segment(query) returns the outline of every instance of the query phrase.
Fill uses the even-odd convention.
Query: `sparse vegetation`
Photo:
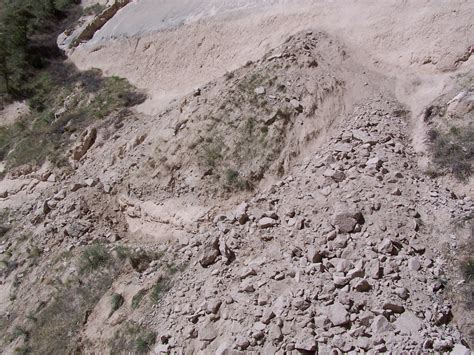
[[[101,4],[95,4],[84,8],[83,13],[85,15],[97,15],[101,13],[101,12],[105,10],[106,6],[105,6]]]
[[[139,306],[142,300],[147,293],[148,291],[144,289],[142,289],[139,291],[133,296],[131,306],[133,309],[137,309]]]
[[[442,169],[448,169],[454,176],[460,180],[466,180],[472,175],[472,162],[474,158],[474,127],[471,125],[463,128],[452,127],[446,132],[439,130],[433,129],[428,132],[428,137],[430,141],[433,157],[433,161],[436,166]]]
[[[6,127],[0,127],[0,160],[7,160],[7,169],[30,163],[39,165],[47,159],[59,166],[64,165],[66,148],[70,143],[70,137],[71,133],[82,130],[94,121],[107,117],[111,112],[135,105],[145,99],[144,95],[135,91],[127,81],[118,77],[102,78],[100,71],[94,70],[78,74],[71,66],[59,64],[53,68],[45,71],[29,84],[35,88],[35,93],[29,100],[32,111],[28,116],[20,118],[14,125]]]
[[[64,11],[77,2],[73,0],[62,0],[58,1],[46,0],[3,0],[0,4],[2,8],[0,12],[0,94],[24,98],[29,96],[34,92],[28,84],[37,71],[45,67],[50,59],[61,55],[54,41],[58,25],[67,15]]]
[[[94,306],[103,296],[108,290],[112,284],[114,277],[114,273],[109,272],[107,273],[99,274],[82,282],[78,282],[66,287],[61,287],[58,292],[46,306],[36,314],[37,321],[30,331],[30,337],[27,345],[32,349],[32,353],[39,354],[48,354],[73,353],[80,330]]]
[[[462,271],[465,278],[467,282],[471,282],[474,281],[474,257],[470,257],[462,263]]]
[[[225,172],[226,185],[230,188],[240,190],[249,190],[252,186],[250,182],[246,180],[241,177],[238,171],[228,168]]]
[[[111,313],[110,311],[109,317],[116,311],[124,304],[124,299],[122,295],[117,293],[113,293],[111,297]]]
[[[146,354],[151,350],[151,348],[156,341],[156,333],[144,327],[134,323],[127,323],[116,332],[114,338],[110,342],[111,353],[123,353]]]
[[[87,273],[93,272],[101,267],[106,266],[109,262],[111,257],[110,254],[104,246],[100,244],[95,244],[86,248],[82,253],[79,260],[79,269],[82,274]]]
[[[170,290],[172,286],[172,284],[171,280],[167,277],[160,277],[155,284],[151,290],[150,294],[150,298],[152,302],[156,304],[160,301],[164,294]]]

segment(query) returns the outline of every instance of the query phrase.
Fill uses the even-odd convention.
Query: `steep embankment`
[[[469,351],[465,346],[472,345],[472,311],[459,300],[472,285],[467,275],[460,273],[457,260],[466,243],[471,244],[470,226],[474,207],[468,181],[464,186],[428,177],[418,166],[419,152],[412,138],[414,122],[432,125],[442,110],[419,116],[419,111],[454,82],[450,70],[466,74],[474,64],[465,51],[472,26],[473,6],[468,2],[438,3],[283,1],[250,1],[238,2],[208,2],[165,2],[164,25],[186,24],[157,33],[137,34],[154,28],[144,20],[156,11],[152,1],[132,2],[116,14],[91,40],[68,53],[81,68],[99,67],[109,74],[122,75],[149,91],[148,116],[131,108],[100,110],[128,100],[131,93],[109,90],[89,95],[88,85],[79,85],[64,97],[64,108],[73,113],[83,106],[99,116],[85,130],[77,128],[67,141],[76,140],[62,169],[48,164],[35,171],[18,169],[0,182],[1,287],[0,292],[0,344],[5,353],[28,350],[37,353],[85,352],[219,353],[245,350],[273,353],[296,350],[300,352],[361,351]],[[102,97],[114,92],[114,102]]]
[[[465,56],[474,35],[474,7],[467,1],[447,2],[351,1],[337,2],[292,0],[268,2],[251,0],[235,2],[215,2],[185,1],[181,2],[165,1],[158,6],[154,1],[142,1],[131,4],[117,14],[94,38],[92,42],[81,47],[70,54],[73,61],[81,68],[99,67],[107,73],[125,77],[138,87],[148,89],[151,99],[141,108],[147,112],[157,112],[168,102],[215,78],[244,65],[249,60],[256,60],[270,49],[276,47],[291,34],[310,28],[317,28],[337,37],[350,48],[352,54],[358,54],[366,64],[397,78],[397,94],[418,110],[439,94],[446,82],[444,77],[437,74],[464,64],[459,59]]]

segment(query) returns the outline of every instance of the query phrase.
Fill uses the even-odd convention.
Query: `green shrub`
[[[114,354],[130,353],[137,354],[146,354],[150,352],[151,348],[156,343],[156,333],[144,327],[134,323],[127,323],[119,329],[118,329],[109,343],[111,353]]]
[[[151,350],[152,344],[153,346],[156,341],[156,335],[154,332],[150,331],[146,331],[139,335],[135,341],[136,347],[136,351],[139,353],[147,353]]]
[[[141,301],[147,293],[147,290],[143,289],[142,289],[139,291],[133,296],[131,306],[133,309],[137,309],[139,306]]]
[[[122,295],[117,293],[114,293],[111,298],[111,311],[109,315],[109,317],[116,311],[124,304],[124,299]]]
[[[229,187],[240,190],[247,190],[251,189],[251,184],[246,180],[241,178],[239,172],[233,169],[228,168],[225,172],[225,177],[226,185]]]
[[[165,293],[169,291],[171,289],[172,283],[170,279],[166,277],[161,277],[155,284],[151,290],[150,294],[150,298],[153,303],[155,304],[159,302]]]
[[[107,250],[103,245],[99,244],[95,244],[88,247],[83,251],[80,257],[79,263],[79,267],[80,273],[89,273],[107,265],[110,261],[111,256]]]

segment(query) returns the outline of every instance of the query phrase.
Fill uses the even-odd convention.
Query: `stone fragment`
[[[401,196],[402,193],[401,192],[399,188],[396,188],[391,191],[391,195],[396,196]]]
[[[353,265],[351,261],[346,259],[339,259],[336,263],[335,268],[337,273],[338,272],[346,273],[353,268]]]
[[[292,99],[290,102],[290,104],[296,111],[300,113],[303,112],[303,107],[300,102],[301,101],[295,100],[297,99]]]
[[[265,324],[269,324],[271,320],[272,319],[276,316],[270,308],[266,308],[263,313],[261,320],[261,322]]]
[[[378,315],[380,316],[376,316],[372,322],[371,329],[373,334],[376,335],[391,331],[393,330],[393,325],[382,315]]]
[[[382,274],[382,271],[379,260],[375,259],[372,259],[371,261],[367,263],[365,271],[366,275],[372,278],[377,279],[381,278]]]
[[[74,192],[77,191],[85,186],[84,184],[78,183],[73,183],[70,187],[70,191]]]
[[[271,218],[267,217],[262,217],[258,222],[258,226],[263,229],[268,228],[270,228],[276,225],[277,223],[277,221]]]
[[[461,344],[455,344],[452,350],[451,351],[450,355],[470,355],[471,353],[471,351],[465,346]]]
[[[262,95],[266,93],[266,89],[263,87],[257,87],[254,91],[256,95]]]
[[[219,310],[222,304],[222,301],[218,300],[212,300],[208,302],[207,306],[207,310],[209,313],[216,314]]]
[[[364,218],[362,213],[358,212],[348,212],[335,215],[333,221],[333,225],[339,228],[342,233],[350,233],[354,231],[357,224],[364,224]]]
[[[395,294],[396,292],[397,296],[404,300],[408,299],[409,295],[409,290],[403,287],[400,287],[395,289]]]
[[[410,335],[414,335],[421,329],[422,323],[420,319],[412,312],[406,311],[394,322],[395,328],[403,334]]]
[[[243,202],[236,208],[235,213],[235,219],[242,225],[248,222],[249,218],[247,214],[248,203]]]
[[[389,310],[395,313],[399,313],[400,314],[404,312],[405,310],[403,306],[399,303],[395,301],[386,301],[383,305],[382,309],[383,308],[385,310]]]
[[[331,169],[327,169],[324,173],[323,175],[326,177],[332,178],[335,182],[341,182],[345,180],[346,178],[346,176],[343,171]]]
[[[217,336],[218,335],[217,331],[212,323],[209,322],[199,329],[198,334],[198,339],[202,341],[210,341],[214,340]]]
[[[232,262],[235,258],[235,254],[228,246],[225,242],[224,240],[220,240],[219,243],[219,254],[223,256],[222,257],[225,263],[228,264]]]
[[[317,348],[317,344],[314,336],[308,333],[304,333],[300,335],[299,335],[296,341],[295,345],[295,349],[299,351],[308,352],[316,352]]]
[[[371,287],[370,283],[365,279],[359,279],[354,285],[354,289],[359,292],[366,292],[370,291]]]
[[[217,238],[213,238],[212,240],[204,244],[203,249],[199,258],[199,261],[202,267],[207,267],[215,263],[215,262],[217,258],[220,254],[219,247],[219,239]]]
[[[341,303],[337,302],[334,303],[334,304],[329,307],[327,316],[333,325],[334,326],[341,326],[345,325],[349,323],[349,315],[345,308]]]
[[[323,256],[319,249],[315,247],[310,247],[307,252],[306,255],[308,262],[313,263],[319,263],[322,261],[323,257]]]
[[[352,145],[349,143],[339,143],[341,144],[337,144],[334,146],[334,150],[337,152],[343,152],[347,153],[352,151]]]
[[[81,159],[95,142],[97,136],[97,132],[96,128],[90,128],[83,132],[83,133],[80,137],[78,142],[74,145],[70,152],[71,152],[71,158],[77,161]]]
[[[281,342],[283,339],[283,335],[281,329],[281,328],[274,324],[273,324],[269,326],[269,328],[268,335],[270,340],[271,340],[274,342]]]
[[[416,257],[415,257],[408,259],[408,268],[412,271],[416,271],[420,270],[421,266],[420,260]]]

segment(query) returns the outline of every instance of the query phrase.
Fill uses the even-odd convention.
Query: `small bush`
[[[29,332],[24,328],[20,326],[16,326],[13,331],[12,336],[13,339],[15,339],[19,337],[23,337],[26,339],[28,338],[29,334]]]
[[[117,293],[114,293],[111,298],[111,311],[109,315],[109,317],[116,311],[124,304],[124,299],[122,295]]]
[[[240,190],[248,190],[251,188],[251,184],[246,180],[241,178],[239,172],[233,169],[228,169],[225,171],[225,175],[226,185],[229,187]]]
[[[109,262],[111,257],[109,253],[105,248],[105,247],[99,244],[95,244],[86,248],[82,253],[79,260],[80,266],[80,272],[81,274],[85,273],[89,273],[98,269],[101,267],[106,266]]]
[[[142,334],[139,335],[135,342],[136,346],[136,349],[138,353],[148,353],[151,349],[152,345],[155,343],[156,339],[156,335],[153,331],[147,331]]]
[[[139,291],[138,292],[138,293],[133,296],[131,306],[133,309],[137,309],[139,306],[142,299],[143,299],[147,292],[147,290],[143,289]]]
[[[474,258],[470,257],[472,258],[467,259],[462,265],[462,271],[465,278],[467,282],[469,282],[474,281]]]
[[[439,167],[449,169],[452,174],[461,181],[468,179],[472,173],[472,161],[474,158],[474,128],[470,126],[462,129],[453,126],[448,132],[441,132],[437,130],[430,130],[428,133],[428,138],[431,143],[431,148],[433,156],[433,162]]]
[[[150,293],[150,297],[151,301],[155,304],[159,302],[165,293],[169,291],[171,288],[172,284],[170,279],[166,277],[164,277],[159,279],[153,287]]]
[[[110,348],[112,354],[125,353],[142,354],[146,354],[150,352],[151,348],[156,343],[156,333],[137,324],[131,323],[126,323],[121,329],[117,330],[113,338],[109,343]]]

